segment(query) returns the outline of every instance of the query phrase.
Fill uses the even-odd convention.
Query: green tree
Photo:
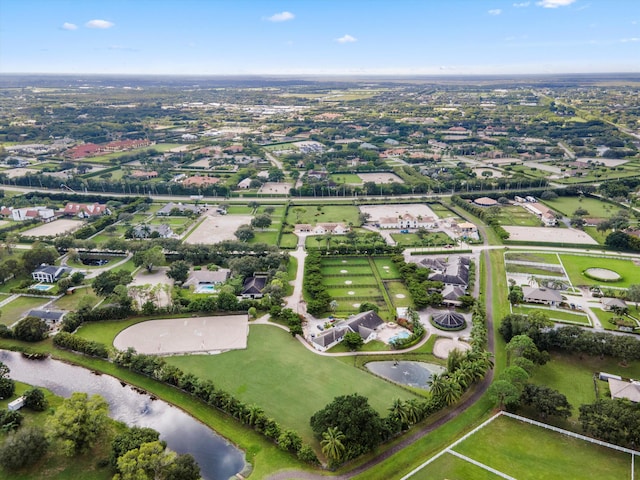
[[[177,455],[174,461],[165,467],[162,480],[198,480],[201,478],[200,473],[200,468],[192,455],[188,454]]]
[[[183,284],[187,279],[189,274],[190,268],[189,264],[187,262],[180,260],[172,262],[167,272],[167,276],[172,279],[179,284]]]
[[[173,462],[175,454],[171,455],[165,452],[165,446],[158,441],[142,443],[140,447],[128,451],[118,458],[117,463],[117,468],[119,473],[114,476],[113,480],[153,480],[161,478],[161,474],[164,468]]]
[[[0,466],[8,470],[16,470],[33,464],[45,454],[48,448],[49,444],[43,429],[34,426],[32,427],[24,427],[11,434],[9,434],[0,449]]]
[[[49,419],[48,426],[52,437],[60,439],[62,443],[62,450],[69,456],[85,452],[91,448],[103,432],[107,421],[108,405],[106,401],[98,395],[89,396],[85,393],[75,392],[57,408],[54,416]]]
[[[359,349],[364,343],[362,337],[357,333],[349,331],[344,336],[342,342],[350,351],[354,351]]]
[[[134,427],[129,428],[124,432],[116,435],[111,444],[110,462],[114,467],[117,466],[117,459],[129,451],[140,447],[142,444],[159,441],[159,432],[151,428],[134,426]]]
[[[47,335],[49,329],[45,321],[37,317],[29,316],[18,322],[13,331],[16,339],[29,342],[35,342],[43,340]]]
[[[14,394],[15,390],[15,384],[13,380],[9,376],[10,368],[5,364],[0,361],[0,399],[5,399],[9,398]]]
[[[526,405],[532,406],[539,415],[543,418],[550,416],[556,416],[562,418],[570,418],[572,407],[565,395],[556,390],[546,386],[542,386],[531,384],[526,384],[522,394],[522,402]]]
[[[627,296],[628,300],[635,303],[636,307],[636,309],[638,309],[638,305],[640,302],[640,284],[633,284],[628,287],[627,294]]]
[[[125,270],[118,272],[111,270],[100,273],[93,281],[92,286],[97,295],[104,297],[107,297],[113,293],[117,285],[127,285],[133,281],[130,273]]]
[[[22,255],[22,261],[26,272],[29,273],[42,264],[48,264],[53,265],[58,256],[57,251],[53,248],[41,243],[37,242],[30,249],[25,251]]]
[[[239,240],[243,242],[247,242],[254,238],[255,234],[252,227],[249,225],[242,225],[233,233]]]
[[[393,421],[399,424],[400,427],[404,429],[409,423],[409,418],[407,405],[403,401],[399,399],[395,399],[392,403],[391,407],[389,407],[389,418]]]
[[[47,409],[48,403],[43,391],[38,388],[33,388],[28,390],[23,394],[24,398],[24,405],[25,407],[35,411],[43,411]]]
[[[166,259],[161,246],[157,245],[152,248],[145,251],[140,255],[138,262],[135,262],[137,258],[134,258],[134,262],[136,263],[140,262],[139,265],[143,265],[147,270],[148,272],[152,272],[154,266],[159,265],[165,263]]]
[[[272,221],[269,215],[261,214],[262,215],[258,215],[251,220],[251,225],[253,228],[257,228],[264,229],[269,227],[272,223]]]
[[[491,400],[498,405],[502,411],[507,406],[516,404],[520,397],[520,392],[516,386],[506,380],[496,380],[489,388],[487,392]]]
[[[336,427],[329,427],[322,435],[321,445],[323,454],[330,460],[337,463],[341,460],[345,452],[345,446],[343,442],[346,438],[344,434]]]

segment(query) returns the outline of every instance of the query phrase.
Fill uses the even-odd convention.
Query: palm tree
[[[441,397],[444,390],[444,384],[445,378],[443,374],[433,373],[428,383],[431,392],[433,396],[437,397]]]
[[[408,425],[408,413],[407,409],[406,404],[399,399],[395,399],[389,409],[391,418],[398,421],[402,425]]]
[[[256,405],[250,405],[247,409],[244,420],[247,424],[251,426],[255,426],[261,414],[265,413],[262,408]]]
[[[342,457],[345,451],[345,447],[342,441],[346,439],[345,435],[336,427],[329,427],[322,435],[321,445],[323,454],[332,461],[338,462]]]
[[[440,397],[446,405],[451,405],[455,403],[460,397],[462,393],[462,389],[460,385],[456,382],[451,379],[446,378],[443,384],[443,389],[442,393]]]
[[[424,413],[423,407],[421,403],[418,399],[409,399],[405,404],[406,407],[407,419],[410,425],[415,424],[422,420]]]

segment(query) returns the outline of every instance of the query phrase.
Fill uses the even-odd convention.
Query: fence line
[[[583,435],[566,430],[547,424],[514,414],[507,412],[502,412],[503,415],[516,419],[520,421],[544,428],[578,439],[592,443],[635,456],[636,455],[640,455],[640,452],[613,444],[599,440]]]
[[[508,475],[473,459],[452,450],[448,448],[447,452],[465,461],[475,465],[494,474],[507,480],[516,480],[515,478]]]

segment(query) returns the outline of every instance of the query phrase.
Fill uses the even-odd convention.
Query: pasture
[[[560,309],[556,309],[537,307],[529,307],[524,305],[512,307],[512,313],[527,315],[537,312],[541,312],[547,315],[551,320],[555,322],[577,324],[585,326],[592,326],[590,319],[586,314]]]
[[[499,211],[498,220],[501,226],[502,225],[525,226],[538,227],[542,224],[541,220],[520,206],[501,206]]]
[[[560,196],[553,200],[546,200],[543,202],[553,209],[569,217],[579,208],[586,210],[588,213],[585,217],[594,218],[609,218],[615,214],[621,208],[615,205],[596,198],[584,197],[576,197]]]
[[[217,387],[229,392],[247,404],[255,404],[264,408],[265,412],[286,428],[292,428],[299,432],[305,441],[317,445],[309,424],[310,417],[339,395],[357,393],[368,397],[371,405],[384,416],[394,398],[406,399],[415,398],[412,394],[403,389],[334,358],[315,355],[308,352],[306,348],[281,329],[265,325],[250,325],[248,348],[211,356],[170,356],[167,361],[201,378],[212,380]]]
[[[627,259],[607,257],[600,257],[581,255],[560,254],[560,258],[570,280],[574,286],[579,285],[599,285],[626,288],[633,283],[637,283],[640,270],[640,267],[631,260]],[[611,282],[604,282],[587,277],[583,272],[589,268],[600,268],[612,270],[622,276],[622,280]]]
[[[318,223],[338,223],[351,224],[357,226],[361,224],[359,217],[359,211],[356,206],[348,205],[333,205],[313,206],[309,205],[303,206],[295,206],[293,205],[289,208],[286,220],[289,224],[306,224],[315,225]]]
[[[516,261],[539,263],[543,263],[559,265],[560,263],[556,253],[513,251],[509,251],[504,253],[505,260]]]

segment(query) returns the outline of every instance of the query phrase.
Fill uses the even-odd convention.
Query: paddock
[[[160,355],[207,353],[218,353],[230,350],[246,349],[249,327],[247,314],[222,316],[196,317],[145,321],[131,326],[119,333],[114,340],[114,346],[121,351],[133,346],[137,353]]]
[[[42,237],[53,236],[70,233],[83,226],[85,224],[82,220],[59,219],[33,228],[25,231],[21,232],[21,236],[32,237]]]

